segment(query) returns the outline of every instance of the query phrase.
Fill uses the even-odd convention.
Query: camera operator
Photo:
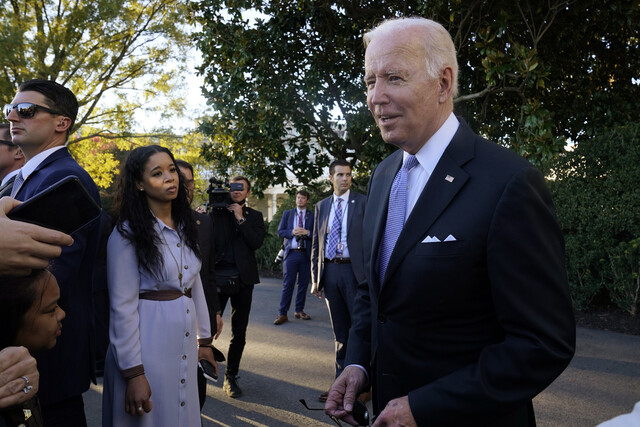
[[[231,324],[232,336],[229,347],[223,389],[229,397],[238,398],[243,394],[237,383],[239,366],[246,340],[246,333],[252,301],[253,287],[259,280],[255,251],[263,245],[265,230],[262,213],[246,206],[246,199],[250,193],[250,183],[244,176],[236,176],[231,181],[228,205],[225,210],[214,207],[211,214],[214,222],[214,236],[216,252],[216,282],[218,289],[221,309],[223,313],[229,300],[231,305]]]

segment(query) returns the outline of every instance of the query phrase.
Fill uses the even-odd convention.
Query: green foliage
[[[555,179],[550,182],[558,217],[566,239],[568,276],[576,309],[585,309],[609,301],[633,315],[637,312],[639,297],[640,248],[640,186],[640,121],[631,124],[617,127],[598,136],[584,140],[572,151],[557,159],[552,168]]]
[[[420,15],[441,22],[451,33],[458,52],[460,68],[460,95],[456,100],[456,111],[477,131],[501,144],[510,147],[544,170],[561,153],[568,138],[577,143],[596,134],[599,129],[630,121],[636,116],[640,89],[637,72],[640,67],[640,6],[627,0],[555,0],[547,2],[517,2],[502,0],[489,2],[411,1],[390,0],[357,2],[301,0],[295,2],[248,0],[243,1],[201,0],[192,4],[194,18],[203,28],[194,38],[204,57],[200,71],[205,77],[207,97],[217,112],[202,123],[201,130],[214,141],[203,150],[206,158],[218,160],[223,171],[237,165],[255,180],[257,191],[271,184],[288,184],[287,171],[318,193],[314,183],[333,157],[349,157],[360,175],[367,176],[374,166],[392,150],[383,143],[366,107],[365,87],[362,83],[364,56],[362,34],[382,19],[397,16]]]
[[[156,108],[172,112],[171,118],[182,112],[182,102],[177,93],[181,86],[177,77],[185,71],[184,60],[189,41],[185,15],[186,9],[182,0],[133,0],[59,1],[11,0],[0,5],[0,101],[10,102],[20,83],[33,78],[51,79],[67,86],[77,95],[80,109],[69,144],[79,146],[72,151],[102,188],[110,186],[118,162],[112,151],[115,140],[124,138],[123,145],[143,144],[152,137],[170,138],[173,133],[170,129],[159,129],[151,134],[138,135],[132,132],[136,118],[134,114],[145,109],[152,100]]]

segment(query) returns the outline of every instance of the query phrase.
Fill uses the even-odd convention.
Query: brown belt
[[[325,263],[347,264],[348,264],[352,263],[351,262],[350,258],[339,258],[337,257],[333,259],[326,258],[324,259]]]
[[[188,288],[183,292],[176,290],[166,290],[150,291],[144,292],[139,294],[139,299],[143,299],[157,301],[167,301],[174,300],[180,297],[185,296],[191,299],[192,295],[192,289]]]

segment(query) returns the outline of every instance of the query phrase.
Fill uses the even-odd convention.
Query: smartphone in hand
[[[201,359],[199,362],[198,366],[202,371],[205,378],[211,381],[216,382],[217,382],[218,378],[218,376],[213,365],[205,359]]]

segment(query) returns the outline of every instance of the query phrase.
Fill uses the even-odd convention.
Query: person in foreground
[[[66,314],[58,305],[60,291],[55,277],[46,269],[36,269],[26,276],[0,276],[0,322],[3,326],[0,330],[0,349],[15,353],[18,348],[27,349],[30,354],[36,354],[54,347],[62,330],[62,321]],[[32,371],[25,373],[18,378],[17,390],[23,397],[11,407],[0,406],[0,425],[3,420],[6,426],[43,426],[40,404],[36,395],[39,376],[35,368],[35,359],[31,358]]]
[[[509,150],[481,138],[453,114],[453,99],[457,91],[457,66],[452,38],[440,24],[422,17],[386,21],[365,35],[365,78],[368,105],[385,142],[401,148],[375,167],[370,181],[363,228],[363,245],[366,281],[359,284],[344,371],[330,389],[325,412],[354,424],[351,412],[357,393],[371,383],[376,426],[535,426],[532,400],[566,368],[575,351],[575,325],[564,264],[564,243],[544,179],[538,170]]]
[[[104,426],[200,426],[200,417],[197,378],[197,362],[204,358],[216,367],[211,347],[210,319],[199,273],[200,265],[195,223],[187,198],[187,190],[170,151],[160,146],[138,147],[129,154],[121,175],[115,204],[118,215],[115,228],[109,239],[107,253],[108,286],[111,306],[110,339],[105,365],[102,420]]]
[[[83,427],[87,426],[82,394],[89,389],[90,381],[96,382],[95,371],[95,338],[92,281],[100,233],[100,219],[96,219],[72,233],[73,245],[62,248],[62,253],[50,269],[60,288],[60,306],[66,311],[65,334],[59,338],[57,345],[49,351],[43,352],[36,357],[41,378],[39,396],[42,407],[43,418],[48,427]],[[64,178],[75,176],[97,204],[101,205],[99,191],[92,178],[71,155],[66,145],[74,131],[79,105],[74,93],[68,88],[54,81],[34,79],[22,83],[10,104],[6,104],[3,109],[4,118],[10,122],[12,142],[22,149],[26,162],[17,174],[11,188],[11,197],[20,201],[25,201],[41,193]],[[60,211],[66,211],[69,206],[59,206]]]

